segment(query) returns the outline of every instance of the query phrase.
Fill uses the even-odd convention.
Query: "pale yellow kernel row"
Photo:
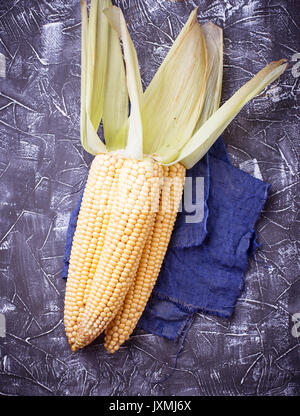
[[[80,316],[83,312],[84,306],[83,301],[87,280],[91,267],[94,250],[94,242],[92,242],[92,236],[99,211],[99,196],[103,195],[102,189],[105,182],[108,169],[113,163],[112,157],[108,155],[98,155],[93,161],[90,170],[84,193],[78,218],[76,230],[74,235],[70,259],[70,263],[65,296],[65,315],[64,322],[69,342],[71,345],[75,342],[74,331],[74,327],[80,319]]]

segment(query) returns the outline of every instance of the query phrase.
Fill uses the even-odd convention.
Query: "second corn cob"
[[[164,173],[162,187],[159,204],[158,212],[154,219],[154,223],[149,233],[133,283],[129,289],[122,306],[105,331],[105,348],[112,353],[116,351],[124,341],[128,339],[144,310],[153,288],[155,284],[167,249],[173,228],[182,194],[185,177],[185,168],[179,163],[170,167],[164,167]]]

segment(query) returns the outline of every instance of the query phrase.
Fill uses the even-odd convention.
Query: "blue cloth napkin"
[[[247,269],[249,255],[253,253],[258,246],[254,227],[264,206],[270,186],[231,165],[223,140],[219,138],[202,160],[187,172],[186,176],[192,178],[194,203],[196,199],[196,178],[204,177],[204,209],[202,222],[186,223],[186,217],[193,214],[185,210],[185,203],[182,204],[182,210],[178,214],[168,249],[156,285],[137,326],[149,332],[170,339],[175,339],[182,334],[193,314],[199,311],[228,319],[233,313],[236,301],[242,290],[244,282],[244,275]],[[62,277],[67,278],[71,246],[81,202],[81,197],[77,206],[71,214],[68,230]]]

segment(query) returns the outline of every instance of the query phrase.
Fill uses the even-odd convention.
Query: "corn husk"
[[[180,161],[186,168],[190,168],[202,158],[228,125],[243,107],[248,102],[255,96],[261,92],[267,85],[279,77],[285,70],[287,66],[286,60],[282,59],[271,63],[258,72],[255,76],[242,87],[205,122],[197,131],[190,140],[188,144],[181,151],[178,158],[174,162],[174,156],[170,155],[169,159],[162,162],[172,164]]]
[[[103,91],[104,81],[100,78],[105,76],[106,64],[107,38],[105,34],[101,39],[98,35],[98,42],[96,42],[99,31],[99,20],[103,21],[103,17],[102,9],[103,3],[96,0],[92,0],[89,19],[88,18],[86,1],[81,1],[82,29],[81,76],[81,142],[85,150],[92,154],[102,153],[107,151],[105,146],[98,136],[97,131],[102,114],[103,104]],[[105,22],[105,25],[108,29],[108,22]],[[98,19],[98,14],[101,17]],[[100,60],[100,55],[103,60]]]
[[[123,43],[124,57],[126,64],[126,76],[128,92],[131,104],[131,113],[128,132],[127,142],[125,150],[125,155],[138,159],[143,159],[143,129],[141,111],[143,95],[143,91],[137,56],[133,43],[129,34],[123,14],[121,10],[114,6],[105,10],[105,14],[113,28],[117,32]]]
[[[170,165],[180,162],[188,169],[200,160],[232,120],[249,100],[253,98],[285,71],[287,65],[284,59],[270,63],[243,86],[224,104],[219,108],[222,88],[223,62],[223,38],[222,29],[209,22],[200,27],[197,21],[197,9],[194,9],[145,92],[143,93],[137,55],[121,9],[111,5],[111,0],[91,0],[90,16],[88,20],[85,0],[81,2],[82,14],[82,65],[81,140],[84,148],[93,154],[120,149],[126,157],[140,159],[150,156],[164,165]],[[102,117],[106,146],[101,141],[97,132]],[[128,117],[128,100],[130,100],[131,112]],[[120,44],[122,40],[123,54]]]
[[[123,149],[126,145],[126,131],[124,131],[122,135],[121,131],[128,118],[129,108],[127,84],[123,57],[118,35],[115,30],[110,29],[109,33],[106,80],[104,97],[103,120],[103,125],[105,141],[108,150],[111,151],[119,149]]]
[[[158,154],[162,156],[169,153],[171,147],[175,145],[181,148],[190,138],[201,113],[204,101],[207,78],[207,52],[205,39],[201,28],[197,21],[197,8],[192,13],[145,92],[144,97],[143,112],[142,110],[144,133],[144,150],[146,154]]]

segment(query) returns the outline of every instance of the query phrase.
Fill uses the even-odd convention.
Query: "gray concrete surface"
[[[174,2],[159,0],[126,0],[117,2],[123,9],[139,58],[144,86],[148,84],[193,7],[199,6],[198,17],[201,23],[211,21],[224,28],[224,73],[223,102],[269,61],[285,57],[289,60],[289,68],[280,80],[246,106],[226,130],[223,136],[234,165],[272,184],[270,196],[257,226],[258,237],[262,245],[250,261],[245,280],[245,287],[231,319],[226,320],[199,313],[195,316],[172,376],[163,383],[152,383],[171,371],[178,344],[138,330],[114,356],[106,354],[101,337],[88,347],[72,355],[64,335],[63,316],[64,281],[60,278],[69,214],[76,205],[92,159],[81,147],[79,135],[80,93],[80,13],[79,0],[6,0],[0,0],[0,52],[6,57],[6,76],[0,79],[0,309],[6,320],[6,337],[0,337],[0,395],[299,395],[300,373],[299,347],[300,333],[300,305],[299,250],[299,109],[300,51],[299,39],[300,13],[299,2],[278,0],[205,0]]]

